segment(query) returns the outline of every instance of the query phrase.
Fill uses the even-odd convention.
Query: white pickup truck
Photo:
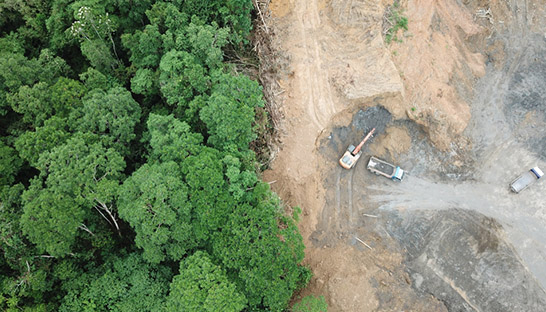
[[[386,177],[395,181],[402,181],[404,174],[404,170],[397,166],[395,166],[387,162],[373,156],[371,156],[367,166],[368,170],[377,175],[382,175]]]
[[[542,170],[537,167],[534,167],[528,171],[517,178],[510,184],[510,187],[513,192],[518,193],[532,184],[542,177],[544,175],[542,171]]]

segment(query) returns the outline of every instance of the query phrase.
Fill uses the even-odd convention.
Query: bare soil
[[[264,177],[287,204],[301,207],[303,215],[299,226],[307,248],[305,262],[315,272],[311,284],[298,295],[325,295],[331,311],[490,311],[494,308],[509,308],[515,311],[534,311],[546,302],[544,290],[532,275],[540,276],[540,262],[546,259],[546,246],[540,245],[543,250],[532,254],[526,246],[513,248],[509,243],[519,238],[544,239],[538,232],[546,228],[546,207],[537,200],[519,201],[508,197],[504,179],[534,162],[544,165],[546,150],[530,157],[526,152],[530,146],[546,142],[544,134],[546,87],[540,77],[545,69],[546,44],[540,42],[546,32],[543,0],[525,2],[493,0],[487,1],[426,0],[400,1],[409,22],[409,31],[397,34],[401,41],[386,45],[383,36],[384,13],[389,1],[371,0],[272,0],[265,14],[275,52],[280,55],[275,85],[283,90],[275,94],[283,120],[277,125],[280,135],[280,149]],[[365,170],[366,156],[350,171],[342,170],[336,162],[349,144],[356,144],[371,127],[377,127],[377,135],[365,146],[364,154],[379,156],[410,170],[409,179],[393,189],[393,182],[374,176]],[[493,273],[520,272],[521,283],[492,292],[475,290],[490,282],[474,276],[467,281],[461,271],[453,268],[480,257]],[[471,237],[459,262],[442,261],[442,257],[449,257],[449,251],[438,247],[456,239],[461,223],[448,221],[444,227],[437,225],[453,216],[442,211],[462,207],[479,213],[467,213],[458,221],[483,224],[464,231]],[[530,206],[517,224],[518,230],[530,216],[540,216],[535,230],[503,232],[502,227],[511,226],[509,213],[514,205]],[[533,297],[528,305],[512,305],[502,300],[510,289]],[[455,233],[444,240],[425,240],[429,244],[417,245],[427,233]],[[493,105],[483,92],[494,93],[501,84],[505,91],[495,99],[504,104]],[[493,177],[486,175],[487,169],[495,171],[493,159],[504,165],[503,170]],[[495,259],[515,259],[507,268],[496,266]],[[520,159],[501,161],[509,149]],[[521,52],[521,48],[535,41],[531,52]],[[428,253],[440,258],[432,262],[422,255]],[[532,195],[545,191],[543,183]],[[489,219],[483,215],[500,219],[500,225]],[[528,87],[537,92],[527,96]],[[518,47],[506,47],[516,40]],[[492,194],[482,198],[480,191]],[[422,214],[421,209],[435,210]]]

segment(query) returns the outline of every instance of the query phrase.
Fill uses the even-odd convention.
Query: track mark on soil
[[[329,84],[327,71],[322,69],[320,46],[317,36],[308,36],[307,34],[314,34],[319,32],[320,21],[320,17],[318,13],[317,3],[313,1],[300,1],[297,9],[298,19],[300,26],[300,36],[306,58],[303,60],[306,79],[301,81],[302,85],[302,92],[309,90],[308,96],[307,113],[311,118],[316,127],[321,130],[325,128],[331,118],[335,113],[335,109]]]

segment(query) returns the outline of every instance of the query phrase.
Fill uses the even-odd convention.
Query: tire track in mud
[[[353,179],[354,171],[344,172],[343,169],[339,169],[336,175],[334,201],[334,214],[329,213],[327,214],[324,213],[329,211],[327,206],[323,211],[323,219],[328,215],[329,222],[320,224],[321,229],[326,231],[333,230],[341,230],[347,228],[347,226],[353,223],[354,212],[353,197]]]
[[[318,12],[318,5],[316,1],[298,1],[296,9],[296,13],[298,16],[300,37],[306,57],[303,61],[305,68],[305,80],[300,80],[302,91],[311,90],[306,107],[308,114],[319,130],[325,129],[330,119],[335,113],[335,109],[330,88],[328,81],[328,72],[322,69],[320,46],[316,35],[319,31],[321,25],[320,16]],[[311,36],[307,35],[310,32]]]
[[[546,182],[539,180],[520,194],[514,194],[509,189],[509,183],[521,173],[536,165],[542,168],[546,168],[546,162],[542,161],[535,155],[529,153],[522,145],[513,138],[497,147],[492,147],[483,157],[475,174],[474,180],[463,182],[457,181],[447,182],[435,181],[408,174],[403,182],[399,184],[377,184],[371,185],[366,188],[374,193],[368,197],[372,202],[377,203],[382,210],[397,210],[401,209],[407,211],[442,210],[458,208],[478,212],[488,217],[494,218],[502,224],[509,240],[525,263],[524,266],[528,268],[544,286],[546,282],[546,270],[543,266],[546,261],[546,243],[544,239],[544,229],[546,229],[546,208],[544,204],[542,194],[546,194]]]
[[[353,170],[349,173],[349,177],[347,185],[348,206],[348,221],[351,226],[353,223],[353,218],[354,214],[353,207],[353,182],[354,170]]]
[[[356,174],[354,170],[347,171],[341,168],[336,168],[335,178],[332,184],[332,192],[328,192],[329,199],[327,201],[331,206],[326,205],[322,211],[322,215],[319,221],[317,228],[318,230],[323,232],[334,233],[339,231],[344,232],[354,230],[354,225],[358,222],[357,218],[359,210],[355,202],[355,196],[358,196],[359,192],[355,188],[354,178]]]

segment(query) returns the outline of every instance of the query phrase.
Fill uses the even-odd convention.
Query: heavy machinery
[[[381,175],[393,180],[394,181],[402,181],[404,174],[404,170],[399,167],[400,166],[395,166],[385,161],[373,156],[371,156],[367,166],[368,170],[377,175]]]
[[[351,169],[356,163],[360,157],[362,153],[361,149],[366,141],[372,136],[375,130],[375,128],[373,128],[356,147],[352,145],[349,146],[344,154],[340,159],[339,162],[342,167],[346,169]]]

